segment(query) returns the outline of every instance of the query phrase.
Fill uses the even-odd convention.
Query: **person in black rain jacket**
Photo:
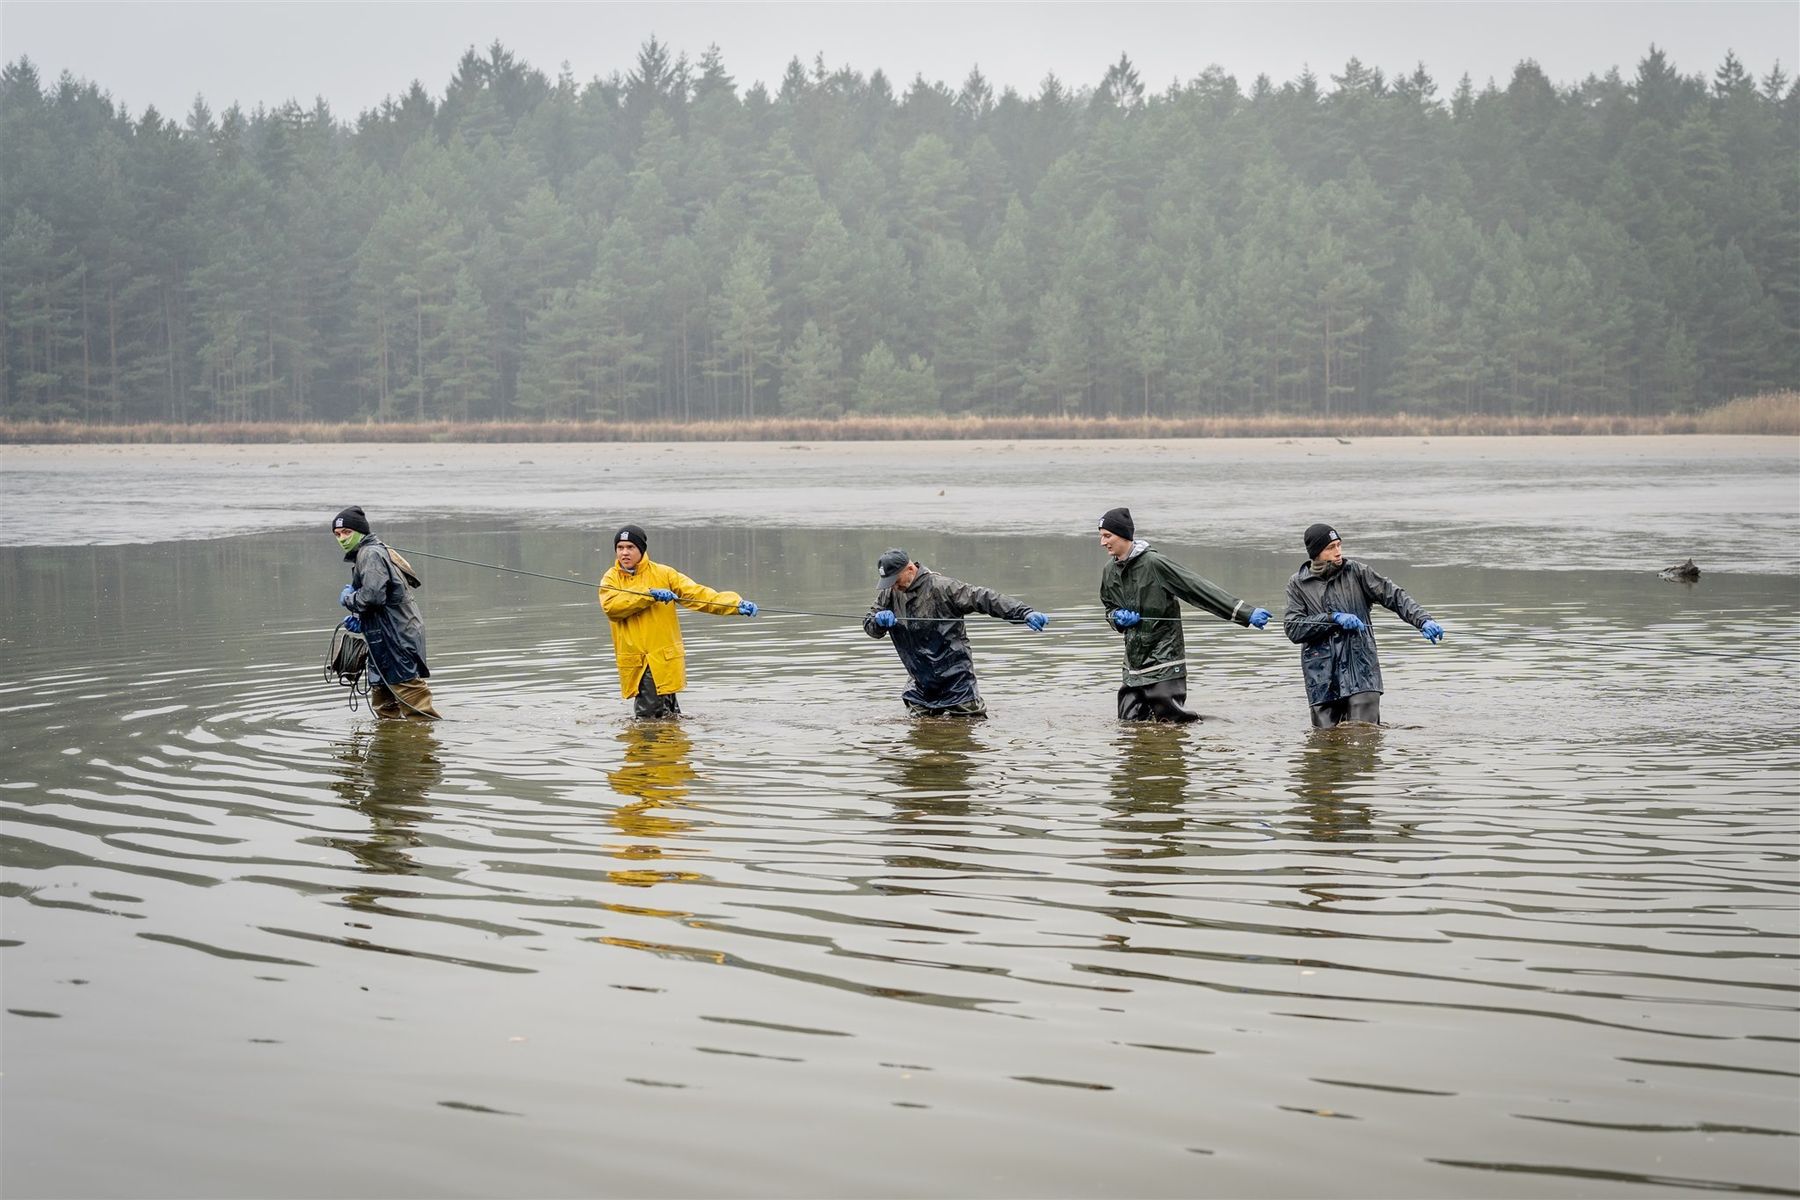
[[[1443,637],[1444,628],[1402,589],[1361,561],[1345,559],[1336,527],[1319,522],[1307,528],[1303,539],[1309,557],[1287,584],[1283,628],[1290,640],[1300,645],[1303,674],[1314,728],[1328,728],[1347,720],[1380,724],[1379,704],[1383,683],[1373,630],[1369,624],[1372,602],[1385,606],[1435,644]]]
[[[1049,618],[1014,598],[937,573],[913,561],[904,549],[889,549],[878,558],[878,590],[871,611],[863,618],[863,628],[871,638],[889,637],[913,684],[901,697],[908,710],[919,715],[978,717],[987,713],[979,692],[963,616],[979,612],[1041,632]]]

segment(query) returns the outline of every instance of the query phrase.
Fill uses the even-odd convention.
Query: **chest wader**
[[[659,695],[650,669],[647,666],[640,681],[640,688],[634,699],[633,716],[642,719],[657,719],[681,716],[677,694]]]
[[[924,717],[950,717],[979,718],[987,716],[987,710],[985,704],[978,695],[972,699],[945,706],[936,706],[915,701],[916,692],[910,691],[902,697],[903,703],[910,714]]]
[[[1120,720],[1135,721],[1160,720],[1181,723],[1198,722],[1202,716],[1184,707],[1187,692],[1185,677],[1176,677],[1140,686],[1122,685],[1118,690],[1118,716]]]
[[[1343,722],[1363,722],[1380,725],[1379,705],[1382,693],[1373,691],[1365,691],[1322,704],[1310,706],[1311,721],[1314,728],[1331,728]]]

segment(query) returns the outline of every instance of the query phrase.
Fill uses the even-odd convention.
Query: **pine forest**
[[[715,48],[693,61],[652,39],[621,77],[551,77],[498,46],[466,53],[439,94],[418,83],[350,120],[325,105],[132,114],[96,81],[43,79],[25,58],[0,71],[0,420],[95,422],[709,421],[769,417],[979,415],[1101,418],[1217,414],[1667,414],[1800,384],[1800,93],[1779,67],[1756,79],[1732,55],[1705,75],[1685,75],[1653,46],[1633,69],[1559,83],[1527,60],[1505,82],[1437,81],[1425,65],[1391,76],[1353,59],[1334,74],[1244,84],[1215,67],[1157,91],[1124,56],[1089,81],[1043,80],[1032,95],[994,88],[976,68],[957,87],[793,60],[778,87],[740,86]]]

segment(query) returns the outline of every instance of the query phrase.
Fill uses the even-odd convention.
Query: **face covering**
[[[346,531],[339,534],[334,535],[337,542],[346,553],[355,549],[363,539],[365,535],[355,531]]]

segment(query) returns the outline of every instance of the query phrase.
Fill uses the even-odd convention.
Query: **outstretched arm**
[[[714,590],[698,583],[677,572],[671,572],[673,578],[668,585],[682,606],[698,611],[719,615],[736,614],[743,598],[736,592]]]
[[[1021,601],[990,588],[974,585],[945,576],[939,575],[939,586],[948,605],[961,616],[977,612],[1014,623],[1023,623],[1033,610]]]
[[[1399,586],[1360,561],[1356,565],[1358,579],[1365,594],[1370,600],[1386,607],[1415,628],[1421,628],[1433,618]]]
[[[1254,606],[1237,598],[1187,568],[1166,559],[1160,559],[1158,563],[1165,584],[1173,594],[1213,613],[1221,618],[1248,627]]]

